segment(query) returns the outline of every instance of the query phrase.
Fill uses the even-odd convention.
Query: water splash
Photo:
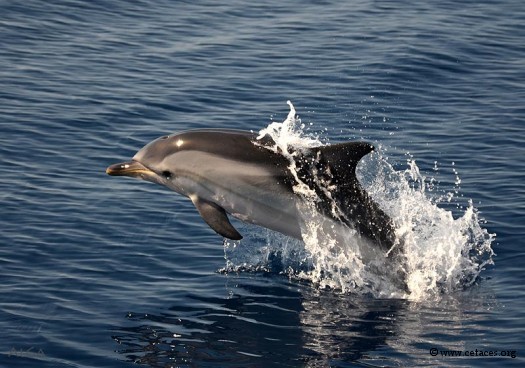
[[[435,192],[435,179],[423,176],[412,156],[407,162],[407,169],[397,172],[381,153],[370,154],[361,161],[357,170],[358,179],[369,194],[392,219],[396,226],[396,234],[403,244],[402,262],[393,263],[373,245],[364,240],[353,230],[339,225],[319,214],[315,204],[319,199],[314,191],[297,177],[294,157],[302,150],[323,144],[319,137],[305,132],[305,127],[298,118],[292,104],[289,100],[290,111],[283,123],[273,122],[260,131],[259,138],[269,134],[276,143],[272,149],[290,159],[290,169],[298,183],[293,189],[296,194],[304,199],[301,204],[303,243],[269,231],[252,226],[244,234],[251,234],[241,242],[225,242],[225,251],[228,270],[250,269],[281,272],[298,279],[305,279],[323,288],[328,287],[348,292],[368,293],[378,297],[407,298],[418,300],[447,293],[467,287],[474,283],[485,266],[492,263],[493,252],[491,246],[495,236],[482,227],[478,212],[471,202],[454,217],[453,213],[437,206],[442,202],[448,202],[459,193],[460,177],[454,168],[455,186],[452,191],[440,193]]]
[[[458,187],[452,189],[454,193],[448,192],[437,193],[432,191],[434,179],[423,176],[414,160],[409,160],[405,171],[396,171],[381,155],[377,161],[364,161],[359,179],[368,192],[391,217],[396,225],[396,236],[403,241],[404,247],[406,281],[410,293],[409,298],[417,300],[465,288],[474,283],[485,266],[493,263],[492,258],[494,254],[490,246],[496,234],[490,234],[481,225],[482,221],[471,200],[466,208],[462,212],[458,207],[458,216],[454,217],[452,212],[439,207],[438,204],[444,201],[449,202],[453,195],[458,193]]]

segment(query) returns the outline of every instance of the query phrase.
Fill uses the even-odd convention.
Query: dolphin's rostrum
[[[295,238],[301,239],[300,215],[297,204],[301,199],[292,189],[299,179],[318,194],[319,200],[316,205],[319,212],[330,219],[356,230],[358,234],[372,240],[387,252],[395,243],[395,234],[392,221],[369,196],[359,183],[355,172],[357,164],[361,158],[374,150],[373,146],[365,142],[349,142],[306,149],[293,155],[297,173],[292,175],[289,158],[270,149],[275,144],[269,135],[258,141],[255,133],[233,130],[207,130],[189,131],[156,139],[137,152],[131,161],[109,166],[106,171],[109,175],[135,177],[163,185],[191,199],[204,221],[219,234],[230,239],[237,240],[243,238],[228,220],[227,213],[243,221],[259,225]]]

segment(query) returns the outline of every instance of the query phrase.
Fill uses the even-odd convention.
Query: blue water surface
[[[525,206],[525,7],[521,0],[412,2],[406,1],[267,1],[262,4],[239,1],[128,1],[0,1],[0,332],[0,367],[220,367],[523,366],[525,362],[525,240],[524,224]],[[188,200],[153,184],[106,176],[106,166],[129,159],[144,144],[161,135],[193,128],[219,127],[258,130],[287,116],[286,100],[292,100],[303,122],[332,142],[364,138],[382,146],[393,166],[404,169],[408,157],[416,160],[421,171],[432,175],[437,161],[443,188],[454,187],[454,169],[461,179],[461,199],[471,199],[485,221],[484,228],[498,236],[492,246],[497,255],[475,285],[428,303],[324,290],[273,272],[220,273],[225,264],[223,241],[204,223]],[[431,348],[443,350],[515,352],[514,357],[451,357],[430,355]]]

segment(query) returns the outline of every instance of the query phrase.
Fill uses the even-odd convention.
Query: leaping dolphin
[[[297,203],[303,199],[292,190],[299,179],[319,195],[318,211],[324,215],[355,230],[361,235],[373,241],[386,251],[390,250],[395,243],[395,233],[392,221],[369,196],[359,183],[355,172],[357,164],[361,158],[375,149],[371,144],[364,142],[350,142],[310,148],[295,156],[296,176],[291,173],[289,158],[271,149],[275,142],[267,135],[262,139],[258,139],[256,134],[244,131],[207,129],[190,131],[161,137],[149,143],[135,154],[131,161],[112,165],[107,168],[106,173],[115,176],[130,176],[163,185],[191,199],[202,218],[216,232],[226,238],[237,240],[243,238],[229,221],[227,213],[243,221],[261,226],[302,240],[299,211]]]

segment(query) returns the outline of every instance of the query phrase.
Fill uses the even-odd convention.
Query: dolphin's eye
[[[159,138],[162,140],[164,140],[169,138],[169,135],[166,135]]]
[[[172,173],[170,171],[166,170],[164,172],[163,170],[161,174],[165,179],[169,179],[167,180],[171,179],[172,175]]]

